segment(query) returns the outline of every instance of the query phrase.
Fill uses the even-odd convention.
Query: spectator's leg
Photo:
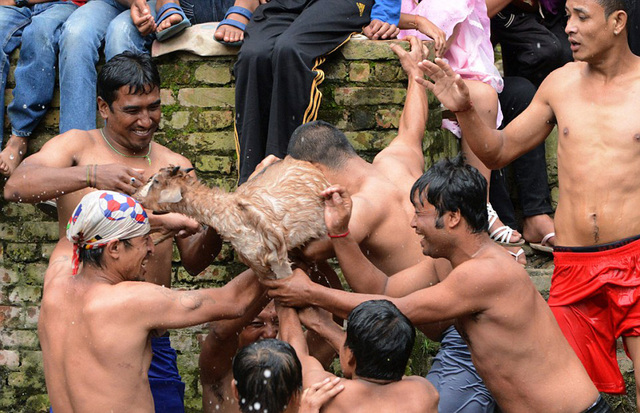
[[[538,87],[547,75],[562,64],[562,48],[557,37],[538,21],[535,13],[525,13],[512,6],[508,6],[491,19],[492,42],[501,44],[502,48],[505,76],[518,76],[525,77]]]
[[[269,119],[269,109],[272,97],[273,80],[271,58],[274,45],[278,37],[288,28],[298,15],[295,11],[284,10],[273,2],[259,6],[245,32],[245,40],[239,52],[237,61],[234,67],[234,72],[236,79],[235,112],[235,128],[237,136],[236,145],[238,153],[239,171],[239,184],[244,183],[254,170],[257,165],[265,156],[265,152]]]
[[[33,131],[45,114],[53,97],[56,75],[56,63],[58,51],[58,42],[62,24],[77,7],[71,2],[36,3],[32,9],[31,23],[23,29],[19,60],[15,72],[16,86],[13,91],[13,100],[7,109],[12,128],[12,134],[7,146],[0,156],[0,167],[5,174],[10,174],[26,155],[27,142]]]
[[[273,51],[272,65],[273,69],[273,89],[280,92],[272,95],[271,100],[266,154],[285,155],[291,134],[299,125],[316,119],[322,96],[317,86],[324,80],[324,73],[319,67],[324,61],[327,55],[345,43],[354,32],[359,32],[368,22],[372,1],[365,2],[364,10],[361,17],[360,11],[355,4],[338,0],[314,0],[303,2],[296,0],[285,0],[294,8],[298,4],[303,6],[300,15],[291,26],[278,38]]]
[[[125,51],[129,51],[141,54],[147,54],[154,39],[152,35],[142,36],[134,24],[131,18],[130,10],[128,9],[122,12],[109,23],[105,37],[105,44],[104,48],[105,60],[109,61],[112,57]],[[151,14],[155,17],[155,0],[150,0],[148,4]]]
[[[92,0],[75,11],[64,24],[60,42],[60,132],[63,133],[71,129],[90,130],[96,128],[96,109],[97,105],[96,88],[97,77],[96,64],[99,58],[99,49],[103,43],[109,22],[126,9],[114,0]]]
[[[7,78],[10,67],[9,56],[20,44],[24,27],[30,23],[31,17],[31,9],[27,7],[0,7],[0,122],[4,126],[4,110],[5,106],[4,95],[7,84]],[[3,138],[3,134],[0,134],[0,147],[2,146]]]

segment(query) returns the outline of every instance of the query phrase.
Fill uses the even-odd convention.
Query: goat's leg
[[[290,262],[288,260],[280,263],[278,262],[273,262],[271,265],[271,271],[275,274],[277,279],[281,279],[286,278],[292,275],[292,270]]]

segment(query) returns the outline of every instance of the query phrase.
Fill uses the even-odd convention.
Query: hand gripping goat
[[[292,274],[287,251],[302,246],[310,240],[323,237],[327,232],[324,220],[324,201],[320,193],[330,185],[321,172],[308,162],[287,158],[271,165],[231,193],[216,187],[209,188],[178,167],[163,168],[148,181],[134,196],[145,208],[158,212],[179,212],[214,228],[224,240],[229,241],[243,262],[251,267],[261,278],[284,278]]]

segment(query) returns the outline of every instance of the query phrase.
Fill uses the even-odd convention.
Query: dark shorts
[[[580,247],[576,248],[556,247],[554,251],[555,268],[550,292],[549,305],[564,335],[582,362],[598,390],[602,392],[620,394],[625,393],[625,384],[617,363],[616,350],[616,339],[621,336],[640,336],[640,240],[636,237],[609,244],[590,247]]]
[[[613,412],[613,411],[609,405],[602,397],[603,396],[599,396],[595,403],[589,408],[583,412],[586,413],[606,413]]]
[[[184,413],[184,397],[185,385],[182,381],[177,367],[177,354],[171,346],[169,335],[151,339],[153,355],[148,374],[150,387],[154,401],[155,409],[155,413]]]

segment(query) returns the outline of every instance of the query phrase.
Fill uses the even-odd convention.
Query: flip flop
[[[499,227],[493,231],[489,234],[491,239],[497,243],[503,246],[515,247],[516,246],[522,246],[525,242],[523,238],[515,242],[510,242],[507,240],[511,239],[511,235],[516,231],[508,226],[504,225]],[[498,216],[497,212],[493,209],[490,203],[487,203],[488,216],[489,220],[489,228],[498,220]]]
[[[525,251],[521,248],[519,248],[517,252],[517,253],[507,250],[508,253],[514,257],[515,261],[519,263],[524,266],[525,266],[525,264],[521,264],[518,260],[518,259],[520,256],[525,254]]]
[[[186,28],[192,26],[181,7],[175,3],[165,3],[157,13],[157,16],[161,16],[159,20],[155,23],[159,25],[170,16],[177,14],[183,17],[181,21],[157,33],[156,34],[156,39],[161,42],[169,39],[177,35],[186,29]]]
[[[529,243],[530,247],[535,250],[547,253],[553,254],[553,247],[549,245],[547,245],[547,243],[551,238],[555,237],[555,232],[551,232],[543,237],[540,243]]]
[[[217,25],[216,32],[219,27],[223,25],[227,25],[238,28],[244,32],[246,28],[246,24],[232,19],[226,18],[231,14],[238,14],[250,20],[252,16],[252,12],[244,7],[237,6],[233,6],[228,9],[225,15],[223,20]],[[235,42],[226,42],[223,40],[217,40],[214,35],[214,39],[218,42],[226,46],[239,47],[243,44],[243,39]]]

